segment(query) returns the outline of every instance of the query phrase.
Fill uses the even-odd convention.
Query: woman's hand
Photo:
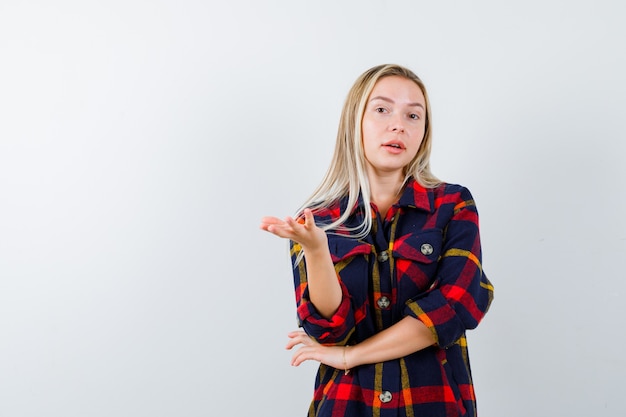
[[[298,243],[302,246],[305,251],[315,251],[323,248],[327,248],[327,237],[323,230],[316,226],[311,209],[305,209],[303,213],[305,216],[297,221],[288,216],[285,220],[281,220],[275,217],[264,217],[261,221],[261,229],[269,232],[279,237],[289,239]]]
[[[293,366],[298,366],[305,361],[310,360],[314,360],[337,369],[346,369],[350,362],[344,355],[349,352],[348,348],[344,346],[325,346],[320,344],[303,331],[294,331],[287,334],[290,339],[286,346],[288,350],[298,345],[303,345],[293,354],[291,364]]]

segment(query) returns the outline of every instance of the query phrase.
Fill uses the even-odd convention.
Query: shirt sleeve
[[[462,187],[459,200],[454,207],[452,217],[445,227],[442,254],[438,262],[436,279],[430,290],[407,302],[404,314],[412,316],[423,322],[432,332],[438,345],[444,348],[453,344],[469,329],[475,328],[485,315],[493,298],[493,286],[483,272],[478,214],[474,201],[468,189]]]
[[[303,257],[300,262],[296,263],[297,257],[300,250],[300,245],[291,241],[291,253],[294,277],[295,291],[297,308],[298,322],[299,326],[303,328],[307,334],[315,339],[322,344],[345,344],[355,328],[355,322],[353,310],[351,303],[351,298],[346,287],[343,282],[339,280],[342,292],[342,300],[338,309],[333,316],[327,319],[320,314],[310,300],[308,290],[306,270],[306,261]]]

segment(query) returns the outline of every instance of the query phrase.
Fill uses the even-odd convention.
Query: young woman
[[[299,346],[291,362],[296,366],[307,360],[320,361],[309,416],[429,416],[476,416],[476,409],[465,332],[476,327],[488,309],[493,297],[493,287],[483,272],[477,210],[470,192],[462,186],[440,182],[430,171],[431,131],[429,100],[424,85],[412,71],[398,65],[382,65],[370,69],[361,75],[350,90],[343,109],[332,163],[320,185],[293,218],[264,217],[260,228],[291,242],[298,316],[303,330],[290,333],[287,349]]]

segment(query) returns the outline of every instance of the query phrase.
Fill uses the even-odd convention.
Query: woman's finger
[[[295,330],[290,332],[289,332],[287,336],[291,338],[301,335],[307,335],[305,334],[307,333],[302,330]]]
[[[263,217],[261,220],[260,229],[268,231],[274,233],[275,229],[279,227],[284,227],[285,223],[284,221],[275,217],[266,216],[268,217]]]
[[[290,350],[295,346],[296,346],[303,343],[302,342],[299,338],[290,338],[285,347],[285,349]]]
[[[305,209],[303,213],[304,214],[305,222],[305,227],[308,229],[315,227],[315,222],[312,210],[309,209]]]
[[[295,352],[292,357],[291,364],[293,366],[298,366],[302,363],[308,360],[315,360],[319,362],[319,360],[317,357],[317,352],[315,347],[302,347]]]
[[[273,216],[264,216],[263,218],[262,216],[261,223],[264,224],[274,224],[283,223],[283,220]]]
[[[302,224],[290,217],[286,217],[284,221],[286,224],[295,229],[300,226],[301,228]]]
[[[286,346],[288,350],[299,344],[302,344],[306,346],[310,346],[318,343],[311,339],[304,331],[295,331],[288,334],[289,340]]]
[[[285,221],[272,217],[263,217],[261,224],[261,229],[269,232],[279,237],[293,239],[295,236],[295,234],[292,226]]]

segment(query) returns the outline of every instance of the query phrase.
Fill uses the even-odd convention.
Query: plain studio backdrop
[[[286,243],[258,229],[262,215],[289,216],[318,184],[331,159],[342,102],[355,77],[373,65],[392,62],[407,66],[421,76],[431,95],[434,127],[433,171],[442,179],[468,186],[476,199],[481,218],[485,270],[495,286],[495,302],[482,324],[468,335],[481,417],[610,416],[623,414],[626,274],[625,167],[626,146],[625,11],[621,1],[292,1],[173,1],[0,1],[0,417],[304,416],[311,398],[316,363],[291,368],[286,333],[296,328],[295,300]]]

